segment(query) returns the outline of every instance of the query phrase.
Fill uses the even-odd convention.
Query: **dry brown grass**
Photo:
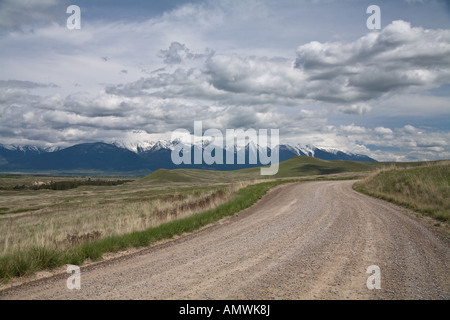
[[[0,255],[4,255],[20,249],[26,249],[32,246],[52,247],[65,249],[70,246],[104,237],[119,235],[140,231],[174,220],[190,216],[216,207],[230,200],[240,188],[245,187],[249,183],[239,183],[206,191],[178,194],[160,196],[153,199],[129,197],[124,196],[120,201],[98,205],[94,200],[78,201],[76,206],[70,206],[56,210],[51,210],[25,215],[0,219]]]

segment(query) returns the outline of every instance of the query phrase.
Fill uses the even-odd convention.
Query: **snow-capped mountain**
[[[44,148],[33,146],[0,145],[0,171],[45,171],[66,170],[70,171],[83,170],[98,170],[116,172],[150,172],[162,168],[168,169],[181,168],[190,168],[220,170],[233,170],[263,165],[259,161],[259,152],[262,148],[251,141],[242,150],[242,146],[232,146],[231,148],[215,149],[219,153],[218,157],[223,157],[222,164],[214,163],[210,165],[205,163],[199,164],[187,164],[175,165],[171,159],[172,151],[181,141],[158,140],[153,142],[137,143],[115,142],[110,144],[101,142],[80,144],[65,148]],[[340,160],[373,162],[377,161],[365,155],[348,153],[335,149],[318,148],[313,146],[303,145],[281,144],[278,148],[280,162],[296,156],[308,156],[326,160]],[[213,149],[209,140],[196,145],[185,145],[191,156],[199,150]],[[239,164],[237,159],[243,153],[245,157],[245,164]],[[230,154],[235,160],[233,165],[226,162]],[[262,150],[264,154],[274,152],[269,148]],[[258,159],[255,164],[249,159]]]
[[[133,152],[138,154],[148,152],[155,152],[160,150],[165,149],[173,150],[180,141],[173,140],[175,141],[165,140],[159,140],[155,141],[132,142],[128,141],[114,141],[112,144],[120,148],[128,149]]]
[[[284,147],[287,151],[294,153],[298,156],[303,155],[314,157],[314,155],[315,147],[313,147],[309,145],[305,145],[297,144],[295,145],[285,144]]]
[[[376,160],[364,155],[348,152],[343,151],[336,148],[324,147],[319,147],[308,145],[303,145],[299,144],[293,145],[286,144],[284,145],[280,145],[280,155],[284,150],[285,157],[280,156],[280,161],[286,160],[286,156],[288,158],[292,157],[291,154],[295,154],[297,156],[308,156],[313,157],[324,160],[338,160],[355,161],[372,162],[376,162]]]
[[[0,145],[0,149],[1,148],[8,150],[12,152],[23,153],[21,154],[30,153],[38,153],[45,152],[46,150],[42,148],[36,146],[24,145],[16,145],[11,144],[7,145]]]
[[[29,154],[38,154],[42,153],[59,151],[60,150],[64,148],[57,146],[42,147],[30,145],[26,145],[4,144],[0,144],[0,150],[7,150],[13,153],[22,154],[22,155]]]
[[[318,147],[309,145],[295,144],[281,144],[279,147],[280,161],[283,161],[295,156],[307,156],[314,157],[325,160],[338,160],[359,161],[374,162],[377,161],[367,156],[343,151],[336,148],[324,147]],[[154,153],[160,151],[172,151],[180,141],[160,140],[153,142],[148,142],[142,145],[137,144],[127,148],[125,143],[118,143],[115,145],[124,147],[138,154],[145,154]],[[247,154],[257,154],[261,147],[250,141],[244,148]],[[232,152],[236,153],[243,148],[242,146],[234,145],[232,146],[224,146],[225,152]],[[210,144],[210,141],[206,140],[203,143],[202,148],[204,148]],[[197,147],[200,145],[197,142]]]

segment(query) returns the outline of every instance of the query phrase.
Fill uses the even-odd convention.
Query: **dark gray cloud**
[[[279,58],[251,57],[241,57],[237,55],[216,55],[207,60],[204,71],[208,77],[209,84],[220,90],[237,94],[245,94],[254,96],[263,95],[272,95],[281,97],[296,98],[303,98],[307,95],[305,91],[306,87],[302,80],[303,75],[299,71],[292,68],[292,62],[287,59]]]

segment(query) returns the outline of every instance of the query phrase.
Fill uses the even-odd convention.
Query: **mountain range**
[[[249,164],[249,156],[254,152],[256,157],[259,147],[250,143],[245,146],[246,159],[245,164],[237,164],[236,155],[239,149],[235,145],[234,150],[223,150],[223,164],[185,164],[175,165],[171,159],[171,153],[178,142],[162,140],[153,143],[141,144],[129,144],[122,142],[106,143],[102,142],[78,144],[65,148],[44,148],[33,146],[0,145],[0,172],[51,172],[68,173],[96,171],[105,172],[123,173],[146,174],[161,168],[167,169],[184,168],[219,170],[233,170],[251,167],[260,166],[259,157],[257,164]],[[279,146],[279,161],[283,161],[296,156],[308,156],[326,160],[338,160],[355,161],[376,162],[376,160],[364,155],[350,153],[334,149],[328,149],[311,146],[291,145],[285,144]],[[225,156],[228,151],[234,153],[235,164],[226,164]],[[199,146],[190,146],[193,155],[195,148],[204,149],[209,143]]]

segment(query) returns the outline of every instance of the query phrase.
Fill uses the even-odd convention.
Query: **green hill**
[[[230,171],[219,171],[195,169],[176,169],[170,170],[164,169],[160,169],[136,181],[140,183],[165,184],[194,184],[217,183],[228,183],[242,181],[299,177],[329,177],[337,178],[362,177],[377,169],[386,168],[394,164],[400,168],[423,166],[426,162],[405,162],[401,163],[385,162],[359,162],[351,161],[323,160],[311,157],[303,156],[298,156],[280,163],[279,171],[276,175],[268,176],[261,175],[259,167]]]
[[[360,176],[384,166],[390,165],[390,163],[366,162],[340,161],[333,161],[323,160],[311,157],[302,156],[298,156],[282,162],[281,161],[278,173],[272,176],[262,176],[260,173],[260,168],[250,168],[232,171],[218,171],[194,169],[176,169],[170,170],[164,169],[160,169],[143,178],[139,179],[138,182],[149,182],[157,184],[176,183],[190,183],[194,184],[201,183],[226,183],[240,181],[297,177],[320,176],[338,176],[342,177],[354,174]]]

